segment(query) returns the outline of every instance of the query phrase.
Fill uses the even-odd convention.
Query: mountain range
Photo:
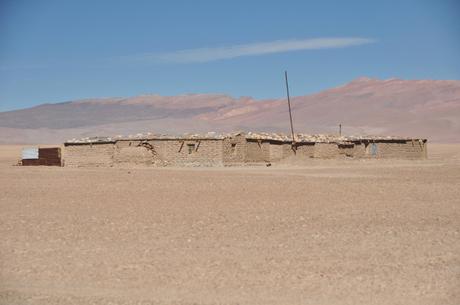
[[[104,136],[125,135],[150,132],[174,134],[190,132],[220,132],[240,130],[257,131],[289,132],[289,118],[286,99],[271,99],[259,100],[249,97],[234,98],[224,94],[189,94],[177,96],[144,95],[126,98],[111,98],[78,100],[52,104],[44,104],[29,108],[4,112],[0,112],[0,143],[59,143],[71,138],[91,136]],[[296,132],[309,133],[337,133],[341,123],[343,135],[392,135],[425,138],[433,142],[460,142],[460,80],[415,80],[359,78],[344,85],[314,94],[291,98],[294,126]]]

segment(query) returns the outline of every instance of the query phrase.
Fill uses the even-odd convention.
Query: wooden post
[[[292,138],[292,146],[295,152],[295,138],[294,134],[293,123],[291,107],[289,89],[288,80],[287,71],[285,71],[285,81],[286,85],[287,97],[289,113],[290,123]]]

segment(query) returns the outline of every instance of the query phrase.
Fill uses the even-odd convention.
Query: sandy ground
[[[303,167],[176,169],[83,169],[12,166],[19,156],[20,146],[0,146],[0,304],[355,304],[460,304],[460,145],[429,145],[429,161],[314,161]]]

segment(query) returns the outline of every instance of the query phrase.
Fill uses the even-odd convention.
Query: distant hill
[[[125,98],[88,99],[54,104],[45,104],[30,108],[0,113],[0,143],[58,143],[74,137],[101,135],[134,134],[147,132],[170,133],[243,130],[266,131],[289,131],[289,125],[287,108],[285,99],[256,100],[247,96],[236,99],[226,95],[214,94],[190,94],[192,95],[170,96],[147,95]],[[394,79],[382,80],[366,78],[359,78],[345,85],[309,95],[292,98],[294,124],[297,132],[316,133],[336,133],[341,122],[344,134],[377,134],[425,137],[434,142],[460,142],[460,81],[452,80],[406,80]]]

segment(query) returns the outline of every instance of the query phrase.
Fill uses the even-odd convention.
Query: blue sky
[[[172,95],[190,93],[223,93],[235,96],[252,96],[258,98],[282,97],[285,93],[283,74],[288,69],[292,95],[304,95],[342,84],[362,76],[381,78],[426,79],[460,79],[460,1],[451,0],[349,1],[74,1],[42,1],[0,0],[0,112],[44,103],[65,101],[91,97],[132,96],[142,94]]]

